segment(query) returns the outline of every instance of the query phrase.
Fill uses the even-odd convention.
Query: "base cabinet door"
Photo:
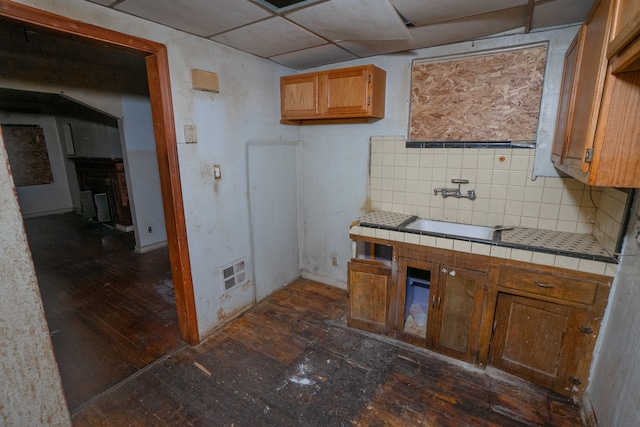
[[[387,321],[391,280],[391,269],[383,264],[378,262],[359,260],[352,260],[348,265],[348,289],[349,293],[347,322],[349,326],[373,332],[386,334],[388,330]]]
[[[581,383],[581,379],[573,376],[577,370],[578,358],[578,350],[582,347],[581,342],[583,335],[581,327],[588,322],[588,313],[578,308],[499,292],[495,313],[494,332],[490,349],[490,364],[497,368],[550,389],[564,395],[570,395],[574,387]]]
[[[432,342],[435,351],[469,362],[477,362],[479,332],[480,322],[487,292],[487,277],[486,273],[468,270],[441,265],[439,283],[436,301],[436,325]]]
[[[396,323],[396,335],[399,339],[417,345],[424,346],[438,352],[469,362],[477,362],[479,329],[487,291],[487,273],[451,267],[447,265],[400,257],[398,264],[398,308]]]

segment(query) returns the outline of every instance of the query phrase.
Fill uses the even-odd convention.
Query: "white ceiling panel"
[[[391,0],[398,11],[408,20],[416,26],[418,26],[465,17],[526,5],[529,0],[483,0],[479,1],[467,0],[430,0],[427,2],[424,0]]]
[[[434,46],[474,39],[504,32],[525,26],[526,8],[523,6],[469,17],[443,23],[438,23],[426,26],[415,28],[415,32],[412,30],[412,43],[414,48]]]
[[[543,0],[535,3],[532,24],[532,28],[540,28],[559,25],[569,23],[574,23],[583,22],[595,0],[586,0],[576,3],[571,0]]]
[[[351,41],[339,42],[338,45],[360,57],[365,57],[400,52],[412,49],[412,45],[409,40],[365,40],[361,41]]]
[[[229,7],[229,0],[190,0],[186,1],[164,0],[127,0],[115,5],[115,9],[200,36],[205,37],[220,33],[267,17],[273,14],[251,2],[243,0],[233,0],[233,7]]]
[[[302,69],[363,57],[394,53],[457,42],[507,32],[525,32],[530,0],[322,0],[304,3],[301,7],[274,12],[256,0],[86,0],[98,7],[107,7],[219,42],[293,68]],[[595,0],[534,0],[531,30],[578,23],[583,21]],[[412,24],[408,29],[399,14],[400,13]]]
[[[90,2],[98,4],[105,6],[107,6],[115,2],[113,1],[115,0],[89,0]]]
[[[304,69],[350,60],[358,57],[335,45],[329,44],[324,45],[276,56],[268,58],[277,63],[296,69]]]
[[[388,53],[404,51],[459,42],[500,33],[524,26],[526,10],[523,6],[446,22],[410,28],[412,38],[406,41],[388,42],[377,42],[373,41],[359,42],[358,41],[339,43],[343,47],[357,55],[363,57]]]
[[[332,41],[353,40],[384,40],[405,39],[409,38],[409,33],[406,27],[396,12],[389,0],[332,0],[328,2],[322,3],[287,14],[287,18],[312,31]]]
[[[300,27],[280,17],[275,17],[252,24],[239,29],[230,31],[211,38],[214,40],[223,44],[263,57],[270,57],[320,45],[326,44],[326,41],[320,38]]]

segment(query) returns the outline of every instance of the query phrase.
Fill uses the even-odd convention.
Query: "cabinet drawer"
[[[594,305],[598,282],[570,277],[549,274],[528,270],[511,267],[501,267],[500,274],[499,286],[502,287],[545,296],[551,298],[569,301],[589,305]]]

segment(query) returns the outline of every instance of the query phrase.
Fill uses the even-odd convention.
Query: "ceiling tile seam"
[[[281,16],[270,11],[271,14],[272,12],[272,16],[265,17],[254,21],[237,26],[221,32],[210,34],[212,35],[202,36],[205,38],[210,39],[214,37],[217,37],[236,30],[268,20],[279,16]]]
[[[113,8],[118,5],[125,2],[127,0],[116,0],[107,5],[104,5],[104,6],[109,8]]]
[[[309,49],[319,47],[332,45],[356,57],[357,58],[362,58],[362,56],[358,55],[339,45],[335,42],[328,42],[328,43],[315,46],[314,46],[310,48],[306,48],[296,49],[288,52],[280,53],[279,54],[270,56],[265,58],[269,59],[278,57],[279,56],[285,55],[298,52],[302,52]]]
[[[410,32],[415,29],[427,27],[438,24],[454,23],[472,18],[480,17],[484,15],[490,15],[507,11],[512,10],[516,10],[521,9],[524,11],[527,5],[522,5],[509,8],[498,9],[493,11],[476,14],[462,16],[460,17],[431,22],[432,23],[420,25],[415,25],[409,28]]]

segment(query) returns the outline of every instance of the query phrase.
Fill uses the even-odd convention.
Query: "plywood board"
[[[533,47],[496,52],[480,55],[427,62],[416,61],[412,68],[412,88],[409,141],[519,141],[535,142],[537,129],[547,49],[546,44]]]
[[[2,133],[8,155],[14,182],[16,187],[46,184],[54,183],[53,177],[43,130],[42,128],[36,125],[2,125],[1,128]]]

